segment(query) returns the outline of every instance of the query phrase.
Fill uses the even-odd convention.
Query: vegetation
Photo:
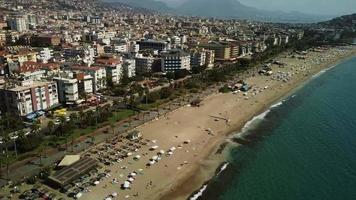
[[[241,74],[250,69],[257,66],[287,49],[298,49],[307,47],[309,45],[317,45],[307,36],[305,40],[295,42],[291,42],[288,46],[278,47],[273,47],[262,53],[254,55],[252,59],[240,59],[238,62],[209,70],[205,70],[205,67],[194,69],[191,78],[179,82],[173,83],[168,87],[164,87],[159,91],[150,92],[148,89],[136,84],[132,84],[132,81],[128,77],[124,78],[123,84],[112,88],[113,95],[123,96],[123,103],[127,105],[127,109],[117,107],[118,102],[115,102],[113,107],[108,105],[84,112],[83,110],[76,114],[72,114],[69,121],[62,117],[59,125],[55,125],[53,121],[49,121],[47,129],[40,131],[38,122],[34,122],[30,128],[34,132],[33,136],[25,138],[21,136],[17,141],[17,149],[6,149],[10,142],[8,134],[3,133],[2,137],[5,142],[6,152],[7,157],[1,156],[0,161],[4,164],[8,164],[16,160],[20,160],[27,156],[33,156],[33,153],[27,152],[35,152],[41,158],[47,146],[56,147],[65,144],[67,150],[69,140],[73,141],[80,136],[87,135],[91,133],[98,128],[106,126],[114,127],[114,123],[135,115],[136,111],[143,110],[157,109],[161,105],[168,102],[173,99],[182,97],[190,93],[195,93],[217,83],[221,83],[225,82],[237,74]],[[7,114],[0,121],[0,127],[8,131],[22,129],[24,125],[21,120],[12,115]],[[177,79],[185,77],[188,73],[184,71],[167,74],[167,78]],[[227,91],[227,85],[219,89],[222,93]],[[15,158],[17,151],[21,154]],[[10,150],[16,153],[12,154]]]

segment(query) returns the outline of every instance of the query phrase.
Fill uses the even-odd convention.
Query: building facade
[[[0,96],[3,97],[4,102],[1,103],[2,108],[3,112],[10,112],[15,113],[21,116],[25,116],[34,112],[42,110],[47,110],[59,104],[59,101],[57,91],[57,86],[56,82],[41,82],[25,81],[19,85],[8,88],[0,88]]]
[[[189,70],[191,69],[190,62],[190,55],[182,50],[172,50],[162,53],[161,70],[164,72],[175,72],[181,70]]]

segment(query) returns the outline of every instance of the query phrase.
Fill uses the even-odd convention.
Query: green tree
[[[162,99],[166,99],[170,97],[173,93],[173,89],[169,87],[165,87],[161,89],[159,93],[160,93],[160,98]]]
[[[160,94],[157,92],[152,92],[148,94],[147,97],[147,102],[149,103],[153,103],[160,99]]]
[[[53,134],[55,130],[55,123],[51,120],[50,120],[47,125],[49,131],[49,135],[53,135]]]

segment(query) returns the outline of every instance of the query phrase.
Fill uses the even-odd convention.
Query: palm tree
[[[55,127],[55,124],[52,120],[48,122],[47,126],[49,130],[49,134],[52,135],[54,131]]]
[[[110,126],[112,130],[113,134],[114,136],[115,134],[115,124],[114,123],[110,123]]]
[[[40,160],[40,161],[39,165],[42,166],[42,155],[44,151],[44,147],[41,145],[39,148],[37,153]]]
[[[8,141],[10,141],[10,138],[8,133],[4,132],[3,126],[1,126],[3,142],[5,146],[5,158],[2,157],[1,161],[1,165],[3,164],[2,163],[3,161],[5,165],[6,164],[7,179],[8,177],[9,179],[9,166],[10,162],[9,157],[8,145]],[[0,170],[1,168],[2,166],[1,167],[0,165]]]
[[[31,125],[31,127],[30,128],[33,133],[37,133],[38,132],[40,128],[40,124],[38,120],[35,120]]]
[[[145,87],[144,89],[145,99],[146,106],[148,103],[148,98],[147,98],[149,94],[149,92],[150,92],[148,87]]]
[[[94,144],[95,138],[94,136],[89,136],[90,140],[91,138],[91,143]]]
[[[129,105],[130,103],[131,110],[133,108],[135,101],[135,95],[134,94],[130,94]]]

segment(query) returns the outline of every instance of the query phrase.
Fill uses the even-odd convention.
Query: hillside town
[[[105,192],[109,184],[118,184],[117,177],[112,180],[111,175],[124,176],[110,167],[120,162],[126,164],[119,169],[124,170],[131,166],[143,166],[138,169],[131,168],[127,180],[117,187],[126,190],[144,170],[173,155],[176,149],[188,149],[191,143],[190,138],[184,138],[175,146],[158,147],[157,139],[142,135],[141,131],[132,129],[167,114],[187,104],[191,107],[199,107],[203,97],[207,96],[218,90],[243,94],[246,100],[254,97],[248,97],[248,90],[253,90],[255,95],[269,89],[266,85],[255,88],[243,79],[247,76],[233,77],[231,72],[241,72],[254,64],[263,66],[252,74],[287,84],[292,78],[294,68],[290,71],[273,73],[271,66],[275,69],[282,70],[287,64],[271,58],[304,38],[305,29],[296,25],[267,23],[233,19],[227,20],[213,18],[174,16],[144,9],[135,8],[122,4],[111,6],[98,0],[0,0],[0,120],[1,174],[0,185],[9,187],[7,193],[23,199],[58,199],[62,197],[76,199],[89,194],[89,188],[105,182],[100,188]],[[295,68],[317,63],[328,62],[335,57],[346,54],[350,49],[342,49],[335,51],[331,50],[333,57],[323,60],[311,60],[309,64],[304,63],[309,52],[305,51],[292,51],[283,58],[289,61],[298,60]],[[26,184],[17,194],[18,187],[17,183],[35,184],[38,178],[42,178],[41,188],[28,189]],[[110,194],[101,194],[98,188],[95,194],[106,199],[115,199],[117,192]],[[312,54],[329,51],[328,47],[320,47],[312,49]],[[228,125],[229,119],[215,116],[214,122],[224,121]],[[215,133],[208,127],[203,130],[213,137]],[[146,180],[148,188],[152,187],[152,180]],[[184,161],[179,167],[187,166],[189,161]],[[209,81],[220,84],[211,85]],[[247,71],[244,75],[253,75]],[[325,31],[319,27],[317,31]],[[148,163],[143,160],[148,157]]]
[[[295,29],[282,28],[274,25],[244,21],[193,18],[164,16],[153,13],[141,13],[137,11],[107,8],[98,8],[94,6],[94,1],[55,1],[59,4],[53,4],[49,1],[3,1],[0,5],[3,11],[0,17],[0,43],[1,47],[0,56],[1,96],[5,102],[2,106],[2,113],[7,112],[15,113],[22,117],[30,116],[39,111],[47,111],[60,106],[80,106],[90,100],[101,98],[97,94],[121,83],[123,77],[132,79],[137,76],[147,80],[155,76],[164,77],[168,73],[174,73],[185,70],[188,74],[192,69],[203,67],[208,70],[225,62],[233,62],[240,58],[244,58],[265,51],[268,47],[286,44],[292,39],[301,39],[303,32]]]

